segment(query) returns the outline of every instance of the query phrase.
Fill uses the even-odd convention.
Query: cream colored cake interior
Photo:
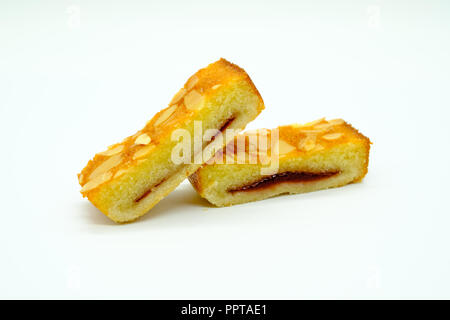
[[[163,141],[147,158],[145,158],[126,175],[113,181],[108,188],[101,189],[99,194],[94,198],[93,202],[98,208],[116,222],[132,221],[146,213],[157,203],[180,184],[186,177],[194,172],[199,168],[201,164],[174,164],[171,160],[172,149],[177,145],[178,141]],[[221,128],[228,120],[233,119],[227,128],[243,130],[246,124],[255,118],[259,112],[261,107],[260,99],[254,93],[248,82],[240,80],[229,85],[218,88],[216,93],[199,108],[200,112],[183,124],[183,128],[189,131],[192,137],[194,133],[194,121],[198,120],[202,121],[202,130]],[[224,146],[218,138],[212,142]],[[194,142],[191,138],[191,146],[192,150]]]

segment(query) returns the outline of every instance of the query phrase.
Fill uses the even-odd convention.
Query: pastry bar
[[[145,126],[142,130],[118,143],[111,146],[105,151],[96,154],[78,176],[82,195],[86,197],[102,212],[116,222],[129,222],[143,215],[175,188],[186,178],[197,170],[206,159],[199,163],[193,160],[199,150],[193,151],[191,161],[180,163],[173,162],[172,151],[179,142],[172,136],[179,129],[193,137],[195,125],[199,124],[203,132],[213,129],[219,131],[230,129],[241,130],[261,112],[264,107],[262,98],[246,72],[237,66],[225,60],[221,59],[194,74],[175,95],[167,107],[156,114]],[[212,138],[208,141],[201,141],[200,152],[212,144],[220,144],[219,149],[235,137],[227,135],[229,141]],[[188,145],[194,149],[194,137]]]
[[[361,181],[367,172],[370,146],[370,140],[341,119],[330,120],[320,119],[307,124],[282,126],[274,130],[263,129],[238,135],[231,143],[206,164],[189,177],[190,182],[201,196],[216,206],[227,206],[260,200],[286,193],[291,194],[302,193],[341,186],[354,182]],[[273,170],[266,170],[269,166],[269,162]],[[243,141],[240,148],[238,141]],[[238,156],[244,161],[239,162]]]

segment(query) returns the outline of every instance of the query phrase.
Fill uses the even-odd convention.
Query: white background
[[[450,222],[449,197],[450,5],[448,1],[232,1],[64,1],[0,2],[0,125],[1,147],[0,298],[431,298],[450,298]],[[288,196],[227,208],[213,208],[200,198],[186,181],[137,223],[116,226],[80,195],[76,175],[94,154],[138,130],[167,103],[191,74],[222,56],[246,69],[266,101],[266,109],[248,128],[271,127],[294,122],[307,122],[323,116],[344,118],[373,140],[368,174],[362,183],[309,194]]]

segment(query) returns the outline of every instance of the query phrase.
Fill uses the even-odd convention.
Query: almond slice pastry
[[[82,195],[87,198],[102,212],[115,222],[130,222],[146,213],[185,179],[194,172],[208,159],[196,156],[207,148],[216,145],[216,150],[220,149],[235,137],[227,134],[225,139],[215,139],[214,135],[208,140],[200,139],[200,148],[196,148],[194,133],[196,128],[204,132],[210,130],[222,132],[229,128],[239,132],[264,109],[264,103],[258,91],[245,71],[236,65],[222,59],[194,74],[175,95],[167,107],[156,114],[143,129],[119,143],[111,146],[105,151],[96,154],[78,176]],[[186,153],[187,160],[181,163],[173,160],[173,150],[181,142],[173,135],[180,131],[188,136],[188,146],[193,150],[191,154]]]
[[[225,148],[188,178],[200,196],[217,206],[227,206],[260,200],[283,194],[295,194],[342,186],[351,183],[361,181],[367,173],[370,147],[371,141],[347,123],[340,119],[330,120],[321,119],[302,125],[298,124],[283,126],[273,130],[264,129],[240,134]]]

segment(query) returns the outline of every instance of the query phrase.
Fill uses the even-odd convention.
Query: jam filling
[[[136,204],[137,203],[139,202],[151,193],[153,189],[161,185],[161,184],[167,180],[167,178],[165,178],[163,179],[155,185],[148,190],[135,200]]]
[[[217,136],[220,134],[218,133],[224,133],[224,132],[231,124],[235,119],[235,117],[232,117],[226,121],[221,127],[217,133],[211,138],[210,142],[214,141]]]
[[[279,173],[269,176],[258,181],[244,186],[233,189],[227,190],[231,193],[264,189],[280,183],[289,182],[293,183],[308,182],[318,181],[324,179],[331,177],[340,173],[339,171],[323,172],[291,172],[287,172]]]
[[[219,131],[223,133],[231,124],[235,119],[235,117],[232,117],[226,121],[219,130]]]

